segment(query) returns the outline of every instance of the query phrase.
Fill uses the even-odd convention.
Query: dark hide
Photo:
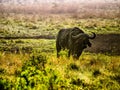
[[[72,28],[66,29],[61,29],[58,33],[56,41],[57,56],[58,57],[59,57],[59,53],[61,50],[61,49],[65,50],[63,49],[68,49],[69,50],[68,55],[69,58],[71,54],[74,58],[78,59],[84,49],[88,47],[87,46],[91,47],[91,43],[90,43],[89,39],[94,39],[96,35],[93,33],[95,35],[92,37],[90,37],[86,34],[80,29],[76,27]]]

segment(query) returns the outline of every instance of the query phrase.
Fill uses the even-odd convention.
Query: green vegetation
[[[23,54],[13,54],[9,55],[9,59],[10,58],[8,62],[4,62],[6,54],[1,53],[2,63],[1,62],[0,73],[1,71],[0,78],[0,85],[2,89],[16,89],[14,90],[28,89],[26,90],[33,89],[45,90],[49,89],[53,90],[62,89],[73,89],[78,90],[78,89],[82,90],[86,89],[87,90],[89,89],[94,90],[98,89],[96,90],[104,89],[111,90],[116,89],[114,90],[119,90],[120,87],[119,84],[120,83],[119,78],[120,68],[119,70],[120,62],[120,58],[118,55],[117,57],[113,56],[109,56],[101,54],[95,54],[87,53],[83,53],[79,60],[76,61],[71,58],[69,59],[65,57],[64,56],[58,59],[56,58],[54,54],[50,54],[50,56],[47,56],[41,53],[36,53],[30,54],[30,56],[26,55],[23,59]],[[27,57],[29,58],[24,58]]]
[[[37,51],[35,50],[42,52],[53,52],[55,49],[55,40],[39,39],[41,40],[37,39],[13,39],[9,40],[1,39],[0,42],[0,51],[6,52],[17,53],[31,53],[33,51]]]
[[[65,50],[60,53],[61,57],[56,59],[55,39],[1,39],[0,42],[0,89],[3,90],[119,90],[120,88],[120,56],[113,56],[100,53],[96,54],[97,53],[83,52],[82,54],[79,59],[80,60],[74,60],[72,57],[68,58],[66,56],[67,54]],[[71,17],[61,16],[30,17],[30,18],[23,16],[19,16],[21,17],[8,17],[0,18],[0,37],[27,37],[43,35],[51,35],[56,36],[57,33],[60,28],[67,28],[77,26],[81,28],[87,32],[87,33],[92,32],[96,32],[97,34],[120,33],[120,19],[102,19],[98,18],[90,19],[80,19],[76,17]]]
[[[19,15],[17,16],[19,17],[15,16],[0,18],[0,36],[3,37],[25,37],[36,36],[45,35],[52,36],[56,36],[57,33],[60,28],[65,28],[78,27],[82,28],[84,31],[88,33],[93,31],[99,34],[100,33],[104,34],[105,33],[120,33],[120,19],[103,19],[99,18],[83,19],[79,19],[78,17],[64,16],[53,15],[47,16],[35,16],[29,16],[31,17]]]
[[[1,46],[6,46],[6,49],[9,48],[8,52],[3,50],[0,54],[0,88],[5,89],[13,89],[18,90],[25,89],[29,90],[30,89],[37,90],[35,89],[43,90],[52,89],[50,90],[64,89],[87,90],[89,89],[94,90],[98,89],[96,90],[104,89],[111,90],[116,89],[114,90],[119,90],[120,86],[119,87],[120,81],[119,82],[120,74],[120,67],[119,69],[120,63],[120,56],[110,56],[102,54],[99,54],[84,52],[81,57],[77,60],[72,59],[72,57],[68,58],[66,56],[66,52],[64,51],[61,52],[61,56],[60,59],[56,58],[55,45],[55,40],[51,40],[39,39],[38,40],[32,39],[25,40],[21,39],[17,40],[1,40]],[[9,46],[13,47],[15,45],[20,48],[18,49],[21,51],[16,52],[16,48],[14,52],[11,52],[11,48],[7,47]],[[20,49],[22,48],[26,48],[24,47],[33,49],[29,51],[28,49],[24,50]],[[9,44],[8,45],[8,46],[5,45]]]

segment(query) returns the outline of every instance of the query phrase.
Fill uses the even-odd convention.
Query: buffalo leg
[[[71,51],[70,49],[68,52],[68,57],[70,57]]]
[[[58,59],[60,55],[59,54],[60,50],[61,52],[61,47],[57,47],[57,57]]]
[[[79,58],[82,53],[82,51],[77,54],[77,58],[75,59],[79,59]]]
[[[79,58],[82,53],[82,51],[76,54],[73,54],[73,58],[75,59],[79,59]]]

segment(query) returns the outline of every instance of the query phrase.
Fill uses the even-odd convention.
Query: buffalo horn
[[[81,36],[86,35],[83,33],[81,33],[77,35],[72,35],[72,38],[75,39],[79,38]]]
[[[93,32],[92,31],[93,36],[89,36],[89,39],[94,39],[96,36],[97,35]]]

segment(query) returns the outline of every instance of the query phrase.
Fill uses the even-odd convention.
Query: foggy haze
[[[50,14],[72,14],[81,15],[81,17],[102,17],[100,16],[105,17],[120,17],[120,0],[0,0],[0,13],[7,13],[24,14],[41,14],[45,13]]]
[[[120,0],[0,0],[0,3],[5,4],[19,4],[24,5],[29,4],[30,5],[35,4],[48,3],[69,3],[67,2],[71,3],[69,2],[74,3],[120,3]]]

